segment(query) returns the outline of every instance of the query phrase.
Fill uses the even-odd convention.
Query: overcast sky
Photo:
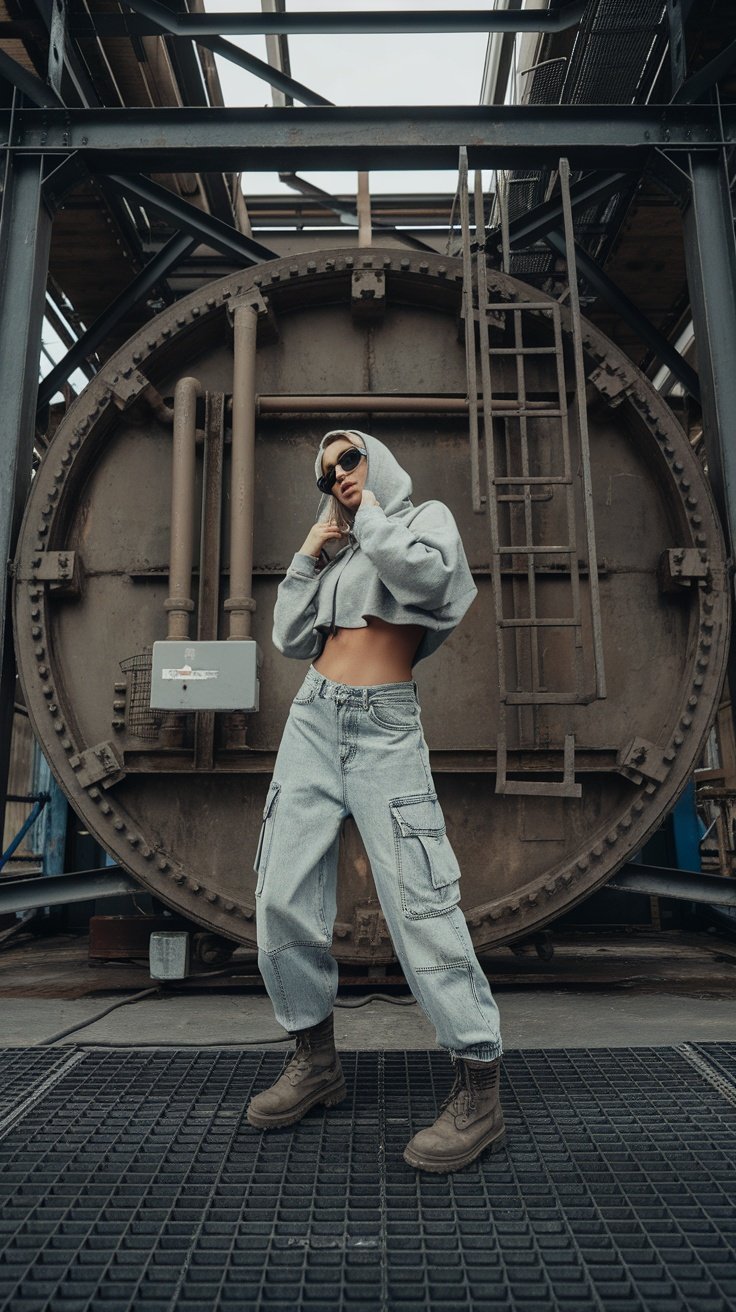
[[[288,35],[292,77],[340,106],[478,104],[488,36],[484,32],[466,34],[428,33],[388,35]],[[374,193],[413,192],[454,193],[457,179],[453,171],[376,171],[369,182]],[[226,105],[263,106],[272,104],[269,85],[218,56],[217,64]],[[287,10],[301,11],[452,9],[452,0],[361,0],[354,5],[342,0],[287,0]],[[354,172],[302,172],[303,177],[332,192],[355,192],[356,182]],[[247,173],[244,178],[244,194],[281,192],[291,194],[274,173]],[[261,12],[260,0],[204,0],[209,12]],[[265,61],[266,57],[265,35],[252,38],[234,37],[229,39]],[[493,0],[462,0],[457,8],[483,10],[495,7]]]

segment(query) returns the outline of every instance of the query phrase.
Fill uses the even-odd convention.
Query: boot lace
[[[309,1035],[305,1034],[296,1036],[296,1046],[294,1052],[287,1054],[281,1074],[286,1074],[292,1071],[301,1075],[308,1065],[311,1057],[311,1047]]]
[[[474,1090],[470,1071],[466,1064],[460,1060],[456,1069],[452,1087],[440,1106],[440,1114],[447,1109],[452,1109],[452,1114],[458,1114],[469,1113],[475,1110]],[[451,1106],[457,1101],[457,1107]]]
[[[496,1075],[496,1064],[491,1062],[488,1071],[470,1067],[466,1061],[459,1059],[457,1064],[452,1088],[440,1106],[440,1114],[457,1100],[457,1107],[453,1110],[453,1114],[469,1114],[477,1111],[477,1094],[494,1083]]]

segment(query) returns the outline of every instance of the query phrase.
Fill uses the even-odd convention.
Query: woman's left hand
[[[369,489],[363,488],[360,505],[363,506],[381,506],[374,494]]]

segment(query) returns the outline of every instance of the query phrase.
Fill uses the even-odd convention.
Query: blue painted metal
[[[701,862],[700,843],[705,830],[696,809],[694,780],[690,780],[670,816],[675,866],[679,869],[693,871],[701,871],[702,867]]]
[[[46,793],[49,800],[38,820],[34,836],[34,850],[42,855],[42,868],[44,876],[58,876],[64,873],[68,810],[68,803],[66,797],[58,785],[38,744],[34,742],[33,783],[34,791]]]
[[[15,836],[4,852],[0,856],[0,870],[5,866],[22,842],[26,834],[37,820],[48,800],[48,794],[41,794],[35,802],[32,810]]]

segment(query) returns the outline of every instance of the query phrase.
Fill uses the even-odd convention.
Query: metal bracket
[[[265,340],[272,342],[277,341],[279,335],[277,321],[270,301],[265,298],[257,287],[253,287],[246,292],[239,294],[228,302],[226,311],[229,324],[234,328],[234,312],[237,306],[248,306],[256,310],[259,320],[259,336],[265,330]]]
[[[34,579],[49,584],[49,593],[55,595],[78,596],[80,591],[80,558],[75,551],[46,551],[41,553],[31,561],[32,575]]]
[[[110,742],[103,742],[95,746],[69,758],[70,765],[75,772],[78,780],[82,787],[86,788],[101,782],[104,789],[109,788],[121,780],[125,775],[123,760],[114,744]]]
[[[383,271],[371,269],[361,269],[353,271],[351,281],[351,311],[354,321],[362,322],[379,320],[383,317],[386,305],[385,292],[385,276]]]
[[[670,763],[665,760],[662,749],[649,741],[635,737],[628,745],[620,750],[617,757],[617,766],[621,773],[634,782],[640,784],[646,779],[656,782],[663,782],[669,773]]]
[[[613,409],[619,405],[632,390],[635,384],[635,380],[626,370],[619,366],[614,367],[607,362],[588,376],[588,380]]]
[[[680,593],[684,589],[692,588],[693,583],[700,587],[710,581],[710,562],[706,550],[694,548],[672,548],[663,552],[660,558],[658,570],[658,578],[661,591],[665,593]]]
[[[121,372],[114,374],[109,386],[114,403],[119,410],[126,410],[150,385],[149,380],[138,370],[128,367]]]

